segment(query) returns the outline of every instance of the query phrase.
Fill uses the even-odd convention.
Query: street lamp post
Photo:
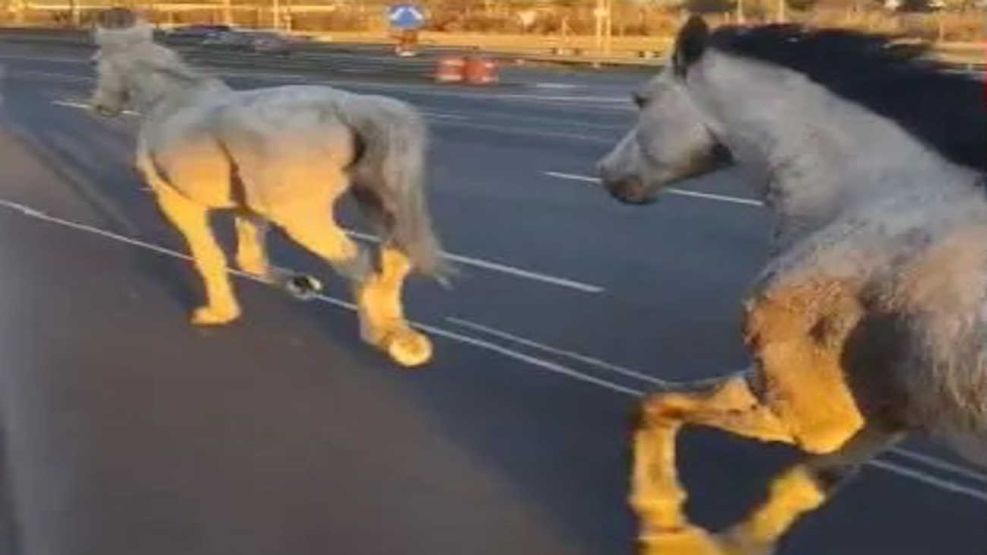
[[[612,13],[613,5],[612,0],[597,0],[596,7],[594,11],[595,27],[595,47],[598,55],[607,56],[611,54],[612,34]]]

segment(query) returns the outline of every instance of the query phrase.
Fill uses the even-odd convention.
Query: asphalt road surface
[[[356,91],[390,94],[420,106],[432,126],[431,197],[437,228],[462,273],[451,290],[417,279],[407,291],[408,313],[436,339],[436,360],[426,368],[405,372],[361,343],[339,279],[314,259],[276,236],[272,251],[277,264],[314,272],[325,279],[328,297],[304,304],[246,279],[236,281],[246,311],[243,321],[224,329],[194,329],[185,319],[201,293],[180,239],[161,217],[131,165],[136,119],[99,120],[79,107],[93,85],[85,51],[0,42],[0,64],[5,67],[0,112],[0,314],[2,461],[0,553],[24,555],[373,555],[630,555],[636,524],[626,505],[628,417],[639,395],[661,380],[695,379],[741,368],[746,362],[738,333],[739,299],[765,256],[770,221],[730,171],[687,184],[651,208],[627,207],[610,200],[591,179],[592,167],[634,117],[627,98],[640,73],[511,69],[499,87],[476,89],[431,85],[424,77],[395,79],[392,57],[342,55],[325,74],[292,74],[276,61],[219,71],[237,88],[293,82],[327,82]],[[913,442],[868,466],[831,504],[800,523],[781,549],[784,555],[987,555],[987,477],[933,447]],[[766,480],[793,455],[783,448],[753,444],[712,431],[690,430],[682,438],[682,465],[695,521],[716,529],[737,519],[763,494]],[[230,222],[221,216],[216,223],[229,244]],[[360,222],[346,209],[341,217],[357,231]]]

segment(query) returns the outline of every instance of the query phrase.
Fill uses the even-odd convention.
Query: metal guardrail
[[[572,53],[572,46],[564,46],[546,40],[540,47],[523,47],[494,44],[482,47],[477,44],[438,44],[434,40],[423,43],[426,52],[441,54],[478,52],[505,61],[599,66],[654,67],[662,65],[666,59],[663,51],[635,48],[615,51],[611,56],[601,56],[590,53]],[[333,35],[318,34],[310,35],[298,34],[299,41],[291,55],[283,59],[284,67],[306,71],[328,68],[326,56],[344,53],[366,53],[368,48],[388,47],[394,43],[386,37],[380,35],[346,33]],[[88,32],[70,29],[29,28],[0,28],[0,41],[29,43],[75,47],[93,47]],[[987,69],[987,47],[981,44],[943,43],[933,46],[932,53],[935,59],[952,67],[968,71],[982,71]],[[251,59],[268,59],[268,55],[208,47],[197,47],[195,41],[174,40],[162,35],[164,41],[179,48],[186,47],[188,53],[203,61],[223,59],[233,65],[249,65]],[[420,70],[431,63],[429,59],[394,58],[394,70],[407,74],[410,69]],[[656,41],[652,39],[644,42],[653,45]]]

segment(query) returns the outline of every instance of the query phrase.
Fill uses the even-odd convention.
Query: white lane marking
[[[11,54],[0,54],[0,60],[24,61],[52,63],[75,64],[81,65],[84,64],[88,64],[88,58],[80,57],[46,57]]]
[[[427,111],[421,111],[421,113],[427,117],[437,118],[437,119],[460,120],[468,120],[472,118],[462,115],[456,114],[442,113]]]
[[[459,342],[468,344],[501,354],[555,373],[634,397],[641,397],[641,392],[606,380],[582,373],[574,369],[479,339],[473,338],[442,328],[417,322],[411,322],[415,327]],[[25,216],[98,236],[172,257],[192,262],[191,256],[148,242],[128,237],[96,227],[49,215],[31,207],[11,201],[0,199],[0,206],[17,211]],[[330,297],[318,293],[313,298],[328,304],[354,311],[356,307],[353,303]],[[264,284],[261,279],[234,268],[227,268],[230,274]],[[290,271],[284,267],[279,269]]]
[[[545,89],[568,90],[576,89],[581,88],[586,88],[586,85],[581,85],[564,83],[548,82],[537,82],[533,86],[538,89]]]
[[[470,118],[466,116],[455,114],[446,114],[434,112],[422,111],[421,113],[427,117],[434,118],[456,120],[469,120]],[[88,105],[82,102],[63,100],[56,100],[51,103],[60,106],[88,110],[90,109]],[[123,114],[131,116],[138,116],[140,113],[132,110],[125,110]]]
[[[613,96],[573,96],[526,94],[498,94],[475,92],[455,92],[441,89],[441,85],[422,85],[406,84],[398,85],[369,81],[354,81],[350,80],[336,81],[321,80],[288,73],[248,72],[222,71],[213,74],[225,78],[240,78],[260,80],[289,81],[328,85],[335,87],[363,87],[387,90],[396,90],[412,94],[427,94],[431,96],[444,96],[458,98],[473,98],[482,100],[529,101],[547,103],[568,103],[592,105],[598,109],[625,111],[633,111],[634,107],[629,107],[626,98]],[[61,73],[29,70],[15,70],[14,75],[30,76],[75,82],[90,82],[96,80],[89,76],[79,76]],[[68,63],[67,59],[49,60]],[[79,64],[88,63],[80,60]]]
[[[452,261],[514,276],[577,290],[582,292],[598,294],[606,291],[603,287],[573,280],[526,270],[500,263],[447,252],[442,252],[443,256]],[[374,242],[378,242],[379,238],[373,235],[352,230],[346,228],[346,233],[355,238]]]
[[[967,487],[948,480],[938,478],[917,470],[902,466],[898,464],[882,460],[875,459],[868,462],[867,464],[929,485],[943,490],[965,495],[983,502],[987,503],[987,491],[983,491]]]
[[[707,193],[674,188],[667,188],[663,192],[670,194],[717,201],[750,206],[763,207],[764,203],[758,200],[749,198]],[[582,182],[600,184],[600,179],[595,177],[568,173],[549,171],[545,171],[544,175],[560,179]]]
[[[86,104],[81,102],[60,100],[56,100],[51,103],[59,106],[85,110],[90,110],[90,106]],[[138,116],[140,113],[130,110],[124,110],[122,114],[130,116]]]
[[[500,345],[440,328],[416,323],[416,327],[434,334],[489,350],[519,361],[525,362],[549,371],[620,393],[638,398],[643,396],[642,392],[632,388],[625,387],[621,385],[580,372],[566,366],[516,351]]]
[[[602,145],[611,145],[616,141],[609,139],[577,133],[572,133],[561,131],[541,131],[523,127],[505,126],[493,124],[448,122],[440,121],[436,124],[469,128],[484,131],[490,131],[524,136],[529,137],[543,137],[557,139],[569,139],[590,142]]]
[[[443,257],[462,264],[481,268],[522,278],[567,288],[586,293],[598,294],[604,292],[605,288],[601,286],[524,269],[519,268],[506,264],[448,252],[442,252]],[[379,238],[373,235],[347,229],[346,232],[353,237],[369,241],[378,242]],[[63,101],[59,100],[52,103],[61,106],[88,110],[88,106],[83,103],[72,101]],[[136,112],[124,111],[128,115],[136,115]]]
[[[925,464],[933,468],[982,483],[987,484],[987,475],[976,471],[972,469],[948,462],[936,457],[901,448],[893,448],[888,450],[902,457]]]
[[[19,77],[32,77],[58,81],[78,83],[89,83],[94,81],[93,77],[81,76],[76,76],[67,74],[30,70],[25,70],[13,69],[7,72],[9,78],[16,80]]]
[[[529,355],[492,343],[433,326],[414,322],[409,323],[425,331],[509,357],[555,373],[634,397],[643,397],[643,392],[591,376],[565,366]],[[188,261],[193,260],[190,256],[158,245],[120,235],[106,230],[53,216],[25,205],[6,200],[0,199],[0,205],[13,210],[25,216],[98,236],[172,257]],[[922,472],[879,460],[872,460],[867,463],[943,490],[966,495],[987,503],[987,494],[949,481],[937,478]],[[320,294],[313,297],[321,302],[354,311],[356,306],[351,303]],[[229,272],[234,275],[259,282],[260,279],[230,267]]]
[[[475,123],[459,123],[471,120],[468,116],[425,111],[422,111],[426,118],[437,119],[435,123],[491,131],[519,134],[529,136],[539,136],[580,140],[611,145],[612,141],[586,135],[574,133],[530,130],[523,128]],[[53,101],[54,104],[61,106],[82,109],[90,109],[86,104],[74,101]],[[136,112],[127,110],[122,113],[129,116],[140,115]]]
[[[633,378],[663,387],[667,387],[676,383],[638,372],[594,357],[548,345],[482,324],[477,323],[466,319],[454,317],[446,317],[447,321],[460,326],[523,345],[561,356],[622,375]]]

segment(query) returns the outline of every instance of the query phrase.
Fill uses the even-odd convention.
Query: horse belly
[[[204,138],[196,140],[189,140],[172,144],[153,153],[154,162],[162,173],[167,185],[193,201],[211,208],[228,208],[236,204],[233,192],[233,174],[229,158],[225,153],[214,141]]]

